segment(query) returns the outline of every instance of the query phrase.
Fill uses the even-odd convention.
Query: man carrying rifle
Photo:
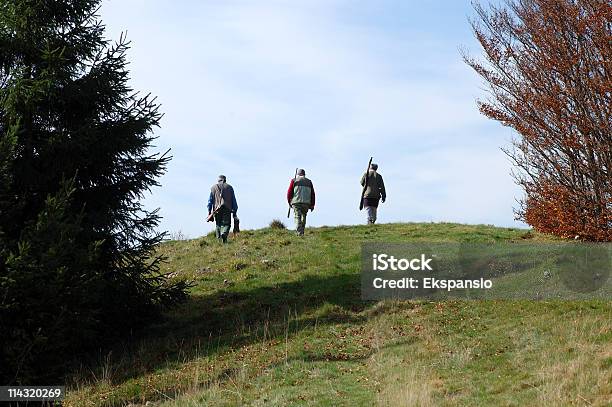
[[[382,176],[377,173],[378,165],[373,163],[372,163],[368,171],[361,177],[361,184],[364,189],[362,197],[363,201],[363,206],[366,210],[367,216],[367,224],[375,224],[377,217],[377,210],[380,199],[384,203],[386,199],[386,192]]]
[[[233,187],[227,183],[225,175],[219,175],[217,183],[212,186],[208,201],[208,206],[209,221],[214,217],[216,225],[216,238],[226,244],[231,225],[231,218],[233,214],[235,224],[238,222],[237,213],[238,207]]]
[[[296,226],[296,234],[303,237],[305,226],[307,213],[309,209],[313,212],[315,204],[315,192],[311,180],[305,177],[305,169],[299,169],[295,178],[291,180],[287,193],[287,201],[294,211]]]

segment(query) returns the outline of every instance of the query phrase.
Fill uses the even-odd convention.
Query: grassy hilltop
[[[169,258],[165,266],[176,278],[194,279],[191,299],[156,324],[115,350],[101,354],[98,361],[75,376],[65,406],[161,405],[165,406],[236,405],[271,406],[302,405],[356,406],[387,405],[418,406],[513,405],[611,405],[612,399],[612,307],[610,301],[404,301],[363,302],[360,298],[360,243],[364,241],[399,242],[413,241],[468,242],[543,240],[551,239],[525,230],[441,223],[432,224],[395,224],[307,229],[305,238],[294,237],[291,231],[266,229],[242,232],[226,246],[219,245],[211,235],[197,239],[166,242],[159,250]]]

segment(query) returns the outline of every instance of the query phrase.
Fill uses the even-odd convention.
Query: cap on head
[[[378,168],[378,164],[372,163],[370,167],[371,169],[376,171]]]
[[[297,173],[300,176],[305,176],[305,170],[303,169],[299,169]]]
[[[218,182],[226,182],[226,176],[224,175],[219,175],[218,178]]]

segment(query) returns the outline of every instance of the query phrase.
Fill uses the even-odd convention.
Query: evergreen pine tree
[[[157,179],[165,170],[169,156],[151,153],[152,131],[158,125],[161,115],[153,97],[140,95],[129,88],[126,55],[129,44],[123,36],[114,45],[103,38],[104,28],[97,15],[100,0],[0,0],[0,383],[15,383],[60,373],[51,369],[72,354],[113,334],[119,334],[145,320],[163,307],[184,298],[185,283],[169,283],[159,268],[160,260],[153,251],[164,235],[155,231],[159,218],[157,211],[145,211],[140,202],[143,194],[158,184]]]

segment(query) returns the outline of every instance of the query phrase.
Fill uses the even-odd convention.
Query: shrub
[[[286,228],[285,224],[281,221],[277,219],[275,219],[270,222],[269,227],[272,229],[282,230],[286,229]]]

